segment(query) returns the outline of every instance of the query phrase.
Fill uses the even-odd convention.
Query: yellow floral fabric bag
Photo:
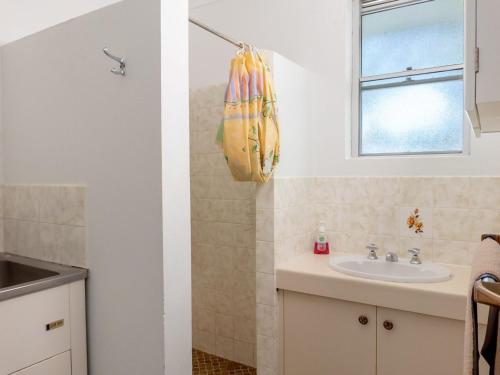
[[[218,139],[222,138],[222,146],[226,160],[232,175],[237,181],[244,181],[267,182],[272,175],[274,169],[279,161],[279,128],[276,98],[273,87],[271,73],[269,68],[255,48],[247,47],[232,60],[229,81],[226,91],[224,117],[219,130]]]

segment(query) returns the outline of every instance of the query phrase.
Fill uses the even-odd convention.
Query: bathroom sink
[[[335,270],[353,276],[370,279],[394,282],[411,283],[432,283],[445,281],[451,279],[451,274],[449,270],[443,266],[435,264],[431,262],[424,262],[419,265],[410,264],[407,259],[402,259],[398,262],[389,262],[384,259],[371,260],[363,256],[359,255],[357,256],[335,256],[330,259],[330,266]]]

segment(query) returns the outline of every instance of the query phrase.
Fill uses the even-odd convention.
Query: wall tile
[[[86,226],[85,210],[86,190],[83,186],[42,186],[39,188],[40,210],[40,221],[47,223],[72,225],[81,226]]]
[[[276,291],[274,275],[272,275],[261,273],[257,273],[257,287],[256,291],[257,301],[258,304],[263,304],[271,306],[275,306],[277,301],[276,300]]]
[[[4,224],[3,219],[0,219],[0,252],[4,252],[5,251],[4,236]]]
[[[260,370],[261,366],[270,368],[271,369],[277,369],[277,342],[275,338],[267,336],[257,335],[257,363]]]
[[[4,251],[11,253],[16,253],[17,249],[17,239],[18,221],[11,219],[3,219],[4,227]]]
[[[257,209],[256,214],[256,240],[261,241],[273,242],[275,234],[275,226],[274,222],[275,218],[274,219],[275,214],[273,210],[265,209]],[[278,217],[280,216],[276,214]]]
[[[256,342],[256,323],[255,319],[248,319],[236,317],[235,320],[235,339],[237,340],[255,344]]]
[[[3,189],[4,195],[3,206],[4,217],[6,218],[26,220],[38,221],[39,217],[39,187],[28,185],[21,185],[17,186],[7,185]]]
[[[235,343],[234,356],[234,360],[239,363],[252,367],[256,367],[256,352],[255,343],[250,343],[236,340]]]
[[[247,320],[255,320],[256,312],[256,295],[251,293],[245,295],[241,294],[234,294],[231,302],[233,305],[233,309],[232,314],[237,318],[241,318]]]
[[[198,350],[211,354],[215,354],[215,334],[196,330],[193,330],[193,347]]]
[[[86,246],[86,190],[85,186],[45,185],[8,185],[3,188],[3,211],[5,216],[2,237],[5,251],[20,255],[68,265],[87,267]],[[66,223],[71,225],[61,225]]]
[[[57,263],[67,264],[77,266],[86,266],[86,228],[82,227],[40,223],[40,254],[42,259],[54,261]]]
[[[470,198],[470,207],[472,208],[495,209],[500,210],[500,177],[470,177],[470,189],[471,193]]]
[[[470,180],[468,177],[440,177],[433,179],[432,187],[433,191],[433,207],[437,207],[444,208],[448,207],[453,208],[466,208],[469,206],[471,197]]]
[[[193,320],[192,322],[193,330],[206,332],[215,334],[216,319],[215,317],[216,315],[214,311],[203,309],[193,309]]]
[[[366,180],[367,186],[367,190],[368,200],[370,204],[378,206],[393,206],[397,205],[399,200],[400,192],[399,178],[395,177],[373,177]]]
[[[234,339],[218,336],[216,336],[215,345],[215,354],[218,356],[232,360],[233,360],[235,356],[234,352],[235,348],[235,343]]]
[[[474,251],[479,247],[479,241],[475,242],[452,241],[434,240],[433,245],[433,262],[456,264],[461,265],[470,265]]]
[[[230,315],[216,314],[216,335],[219,336],[233,339],[234,338],[235,326],[235,320],[234,316]]]
[[[256,241],[256,268],[257,272],[272,274],[274,273],[274,243],[270,242]]]
[[[36,222],[24,221],[18,221],[17,224],[16,248],[15,253],[19,255],[26,256],[32,258],[41,258],[38,256],[41,246],[41,238],[40,223]],[[53,258],[42,258],[48,260]]]
[[[276,314],[277,308],[278,307],[259,304],[257,306],[257,335],[276,337],[277,327],[278,322]]]
[[[399,180],[399,195],[398,204],[401,206],[432,207],[433,201],[433,192],[432,188],[434,179],[426,177],[401,177]]]
[[[274,177],[270,181],[264,184],[261,184],[256,187],[256,209],[274,209],[275,200],[275,196],[274,191],[275,191],[274,182]]]

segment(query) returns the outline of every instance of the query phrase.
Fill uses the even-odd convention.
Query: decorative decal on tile
[[[418,208],[415,208],[408,218],[407,217],[407,222],[408,228],[414,230],[414,233],[419,234],[423,233],[424,224],[420,216],[420,212]]]

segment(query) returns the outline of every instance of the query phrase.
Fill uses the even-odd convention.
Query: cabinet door
[[[58,287],[0,302],[0,375],[9,374],[69,350],[70,346],[69,292],[68,284]]]
[[[464,322],[456,320],[435,317],[408,312],[383,308],[377,308],[377,375],[420,375],[424,374],[433,375],[453,375],[462,374],[463,362],[464,332]]]
[[[291,292],[285,292],[283,304],[283,339],[284,375],[371,375],[376,373],[376,308],[372,306]]]
[[[19,371],[10,375],[71,375],[71,367],[70,352],[68,351],[32,366]]]

